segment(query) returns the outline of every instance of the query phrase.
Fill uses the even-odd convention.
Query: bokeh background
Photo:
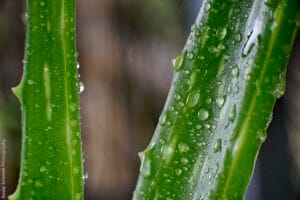
[[[81,94],[82,133],[86,176],[88,176],[85,185],[85,200],[130,200],[135,186],[139,169],[139,161],[137,153],[143,150],[149,142],[161,111],[170,85],[173,73],[171,60],[179,54],[185,43],[191,26],[202,3],[202,0],[77,0],[77,42],[79,54],[80,72],[80,78],[84,85],[85,89]],[[300,94],[299,90],[300,82],[300,41],[298,37],[288,70],[287,94],[276,103],[272,124],[268,131],[268,137],[260,152],[253,179],[248,191],[246,200],[267,200],[298,199],[300,169]],[[24,42],[24,0],[0,0],[0,144],[5,143],[7,161],[6,166],[7,194],[12,194],[17,184],[19,167],[21,130],[19,103],[12,93],[10,88],[17,85],[21,77]]]

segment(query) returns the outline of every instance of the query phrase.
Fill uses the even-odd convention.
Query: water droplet
[[[164,126],[166,124],[167,120],[167,114],[165,111],[161,116],[159,120],[160,125]]]
[[[181,163],[185,165],[190,161],[186,158],[184,157],[180,159]]]
[[[34,81],[30,79],[28,81],[29,86],[30,85],[34,84]]]
[[[247,81],[249,81],[251,77],[250,75],[251,71],[251,69],[249,67],[245,69],[244,79]]]
[[[77,120],[71,120],[70,125],[72,126],[70,127],[75,127],[78,123],[77,124]]]
[[[222,96],[221,96],[216,99],[216,103],[217,107],[221,108],[224,104],[225,100],[226,99]]]
[[[173,60],[173,65],[174,69],[176,72],[180,71],[181,67],[182,68],[184,60],[186,55],[186,51],[185,51]]]
[[[184,105],[185,104],[181,101],[178,103],[179,107],[183,107]]]
[[[233,122],[236,116],[236,105],[234,105],[230,114],[229,115],[229,121],[232,122]]]
[[[200,30],[199,29],[195,29],[195,36],[198,37],[200,36]]]
[[[186,104],[187,102],[187,106],[191,108],[192,107],[196,106],[199,100],[200,94],[199,90],[193,90],[188,96],[187,100]]]
[[[202,127],[202,125],[198,124],[196,125],[196,129],[200,130]]]
[[[140,153],[139,156],[140,154],[141,162],[140,171],[141,175],[145,178],[148,178],[151,174],[151,160],[148,158],[146,158],[145,153]]]
[[[239,75],[239,67],[236,65],[235,65],[232,70],[232,73],[233,77],[237,78]]]
[[[169,158],[170,158],[170,156],[174,153],[174,149],[172,145],[167,146],[162,147],[162,149],[161,150],[163,155],[163,159],[165,159],[165,160]]]
[[[186,69],[185,71],[184,69],[184,74],[187,75],[191,74],[190,73],[190,70]]]
[[[79,171],[79,167],[77,166],[73,168],[73,173],[74,175],[78,175],[80,170]]]
[[[222,140],[220,139],[218,139],[215,144],[214,148],[214,152],[216,153],[221,151],[222,149]]]
[[[197,81],[197,71],[199,70],[195,70],[192,74],[191,76],[189,90],[191,90],[195,85]]]
[[[164,145],[166,142],[165,140],[161,139],[159,140],[160,144]]]
[[[245,45],[242,53],[243,56],[247,56],[248,55],[255,44],[256,42],[257,44],[258,37],[261,33],[262,27],[262,22],[260,20],[256,20],[254,24],[254,26],[252,32],[250,32],[248,40]]]
[[[257,139],[258,139],[262,142],[264,142],[267,136],[266,131],[262,130],[259,130],[257,133]]]
[[[182,173],[182,169],[176,169],[175,172],[177,176],[180,176]]]
[[[211,3],[209,2],[205,4],[204,8],[205,12],[208,12],[211,8]]]
[[[236,33],[234,37],[235,42],[240,42],[242,38],[241,34],[240,33]]]
[[[77,111],[76,110],[77,108],[76,103],[70,103],[69,106],[71,112]]]
[[[73,141],[72,139],[72,144],[74,145],[78,144],[78,142],[75,138]],[[75,149],[73,153],[76,154],[76,153]]]
[[[178,145],[178,150],[183,153],[183,152],[187,152],[189,150],[189,146],[185,143],[184,142],[180,142]]]
[[[170,109],[171,112],[175,111],[175,107],[173,106],[171,106]]]
[[[83,181],[86,182],[88,178],[88,174],[89,173],[85,172],[82,178],[83,178]]]
[[[272,5],[272,2],[269,0],[264,0],[265,5],[269,7],[273,6]]]
[[[75,196],[75,200],[80,200],[81,198],[81,193],[76,193]]]
[[[83,92],[85,88],[83,83],[81,82],[79,83],[80,87],[80,93],[82,93]]]
[[[47,169],[43,166],[40,167],[40,172],[42,172],[42,173],[47,171]]]
[[[181,99],[181,95],[176,93],[175,92],[174,96],[177,101],[179,101]]]
[[[280,74],[276,85],[275,88],[274,93],[273,91],[273,96],[276,98],[280,98],[284,94],[286,86],[286,81],[285,74],[284,72]]]
[[[193,52],[189,52],[188,57],[189,60],[192,60],[194,57],[194,53]]]
[[[227,32],[227,30],[224,26],[224,28],[219,29],[217,33],[218,38],[219,40],[223,40],[226,36]]]
[[[198,118],[202,121],[206,120],[209,116],[209,112],[205,109],[203,108],[199,110],[198,114]]]
[[[208,129],[212,126],[209,124],[205,124],[204,127],[206,129]]]
[[[43,187],[43,183],[39,180],[36,180],[34,183],[35,186],[39,188],[42,187]]]
[[[45,2],[44,1],[40,1],[40,6],[44,7],[45,6]]]
[[[207,104],[211,104],[212,100],[212,98],[210,96],[206,98],[206,102]]]

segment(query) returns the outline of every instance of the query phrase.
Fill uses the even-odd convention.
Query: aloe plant
[[[19,181],[16,192],[8,198],[11,200],[31,199],[64,200],[78,200],[83,198],[82,161],[79,117],[78,100],[78,90],[79,92],[77,69],[77,54],[75,42],[75,0],[45,0],[39,1],[27,0],[25,57],[24,62],[24,70],[22,79],[20,84],[13,90],[21,102],[22,114],[22,127],[23,135],[22,139],[21,168]]]
[[[191,34],[182,52],[173,62],[175,72],[171,88],[163,111],[151,142],[144,152],[140,153],[141,161],[140,175],[133,199],[139,200],[170,199],[242,199],[252,174],[255,161],[260,147],[266,138],[266,129],[271,120],[275,100],[283,95],[285,87],[286,66],[297,30],[296,20],[299,15],[299,2],[295,0],[246,0],[205,0],[196,22],[193,26]]]

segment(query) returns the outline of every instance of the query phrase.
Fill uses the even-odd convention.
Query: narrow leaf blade
[[[271,119],[272,111],[276,99],[284,94],[286,65],[296,33],[296,15],[297,1],[293,0],[278,1],[274,0],[263,1],[257,0],[248,1],[222,0],[205,0],[182,54],[176,58],[174,62],[175,74],[168,98],[163,112],[151,143],[141,155],[141,172],[134,195],[133,199],[184,199],[242,199],[251,176],[259,148],[266,137],[266,129]]]
[[[78,96],[77,55],[75,41],[75,0],[58,0],[52,1],[48,0],[40,1],[27,0],[26,31],[26,45],[23,77],[21,83],[17,87],[13,89],[20,100],[22,111],[22,127],[23,134],[22,141],[21,168],[19,182],[16,192],[9,199],[13,200],[34,199],[53,199],[78,200],[83,198],[82,160],[78,100]]]

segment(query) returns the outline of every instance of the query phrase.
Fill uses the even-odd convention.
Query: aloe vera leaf
[[[59,200],[83,199],[82,160],[78,100],[79,86],[78,88],[77,56],[75,40],[75,0],[43,0],[39,1],[31,0],[27,0],[25,57],[24,62],[24,70],[22,79],[20,84],[13,90],[21,102],[22,116],[22,129],[23,135],[22,139],[21,168],[18,186],[16,192],[8,199],[13,200],[36,199]]]
[[[175,72],[171,88],[163,111],[151,142],[144,152],[140,153],[141,161],[140,175],[133,198],[137,200],[170,199],[178,200],[201,199],[242,199],[252,174],[255,161],[260,147],[266,138],[266,129],[272,117],[272,111],[276,99],[283,95],[285,87],[286,66],[297,30],[296,25],[296,14],[299,7],[297,0],[269,0],[265,1],[257,0],[205,0],[183,51],[174,61]]]

